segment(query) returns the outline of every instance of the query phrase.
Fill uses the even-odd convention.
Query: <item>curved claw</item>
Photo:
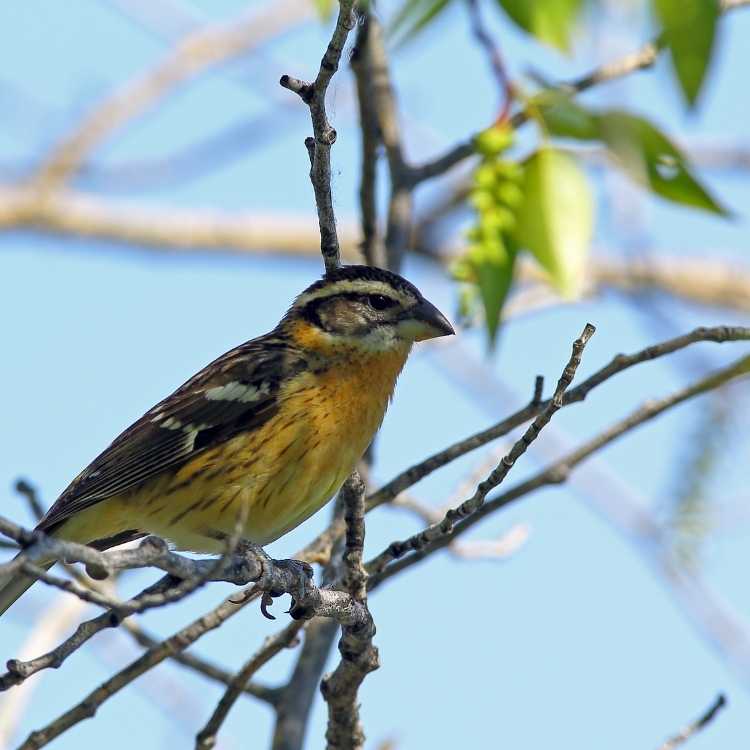
[[[260,605],[261,612],[264,617],[270,620],[276,620],[275,616],[268,612],[268,606],[273,605],[273,598],[271,594],[267,592],[264,592],[261,598]]]

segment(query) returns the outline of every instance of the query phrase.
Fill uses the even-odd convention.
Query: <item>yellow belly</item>
[[[162,536],[178,548],[202,552],[220,552],[224,547],[224,539],[234,531],[239,518],[245,517],[243,537],[260,545],[272,542],[319,510],[337,491],[356,466],[381,423],[398,374],[408,352],[403,352],[385,364],[365,361],[321,375],[305,375],[279,394],[281,407],[276,415],[256,430],[239,435],[217,447],[203,453],[174,472],[167,472],[125,495],[108,498],[71,518],[58,532],[60,537],[86,542],[132,529]]]

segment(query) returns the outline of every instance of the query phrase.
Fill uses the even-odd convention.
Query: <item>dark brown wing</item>
[[[71,483],[38,524],[40,530],[50,532],[74,514],[107,498],[123,493],[158,475],[166,469],[180,466],[198,454],[225,441],[243,431],[257,428],[274,414],[278,407],[278,392],[281,381],[306,369],[306,363],[302,354],[280,335],[273,333],[245,343],[225,354],[207,366],[128,428]]]

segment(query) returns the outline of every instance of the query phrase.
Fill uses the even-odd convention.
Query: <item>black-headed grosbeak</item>
[[[207,553],[222,553],[239,517],[245,518],[243,538],[260,546],[275,540],[316,512],[337,492],[366,450],[381,422],[398,378],[414,342],[454,333],[450,323],[412,284],[392,272],[365,266],[347,266],[329,273],[301,293],[273,331],[236,347],[208,365],[128,428],[71,483],[37,525],[37,529],[58,538],[88,544],[102,550],[152,533],[165,538],[178,549]],[[34,582],[23,576],[0,583],[0,614]]]

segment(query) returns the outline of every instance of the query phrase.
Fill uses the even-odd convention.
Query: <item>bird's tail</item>
[[[19,572],[0,577],[0,616],[36,582],[37,578],[24,574],[26,573]],[[46,562],[42,561],[35,563],[39,566],[47,570],[53,566],[55,561]]]

